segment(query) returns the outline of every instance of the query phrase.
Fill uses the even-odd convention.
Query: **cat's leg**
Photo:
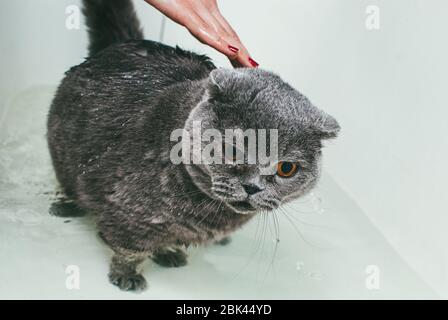
[[[216,241],[215,244],[218,245],[224,246],[229,244],[231,241],[231,237],[229,236],[227,236],[221,239]]]
[[[49,210],[52,215],[59,217],[66,218],[81,217],[86,215],[87,211],[84,210],[77,206],[75,202],[67,198],[63,198],[56,201],[51,204],[50,210]]]
[[[144,261],[148,254],[149,253],[135,252],[116,252],[112,258],[111,262],[109,275],[109,279],[111,283],[117,286],[122,290],[127,291],[141,291],[145,289],[147,285],[145,278],[141,274],[137,272],[138,265]]]
[[[156,264],[165,267],[179,267],[187,265],[187,254],[182,250],[178,248],[165,248],[155,251],[151,258]]]

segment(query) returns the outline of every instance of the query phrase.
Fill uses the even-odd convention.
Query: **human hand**
[[[212,47],[227,56],[234,67],[258,67],[258,63],[252,59],[236,33],[220,12],[217,4],[217,0],[144,0],[157,9],[169,18],[187,28],[189,32],[201,42]]]

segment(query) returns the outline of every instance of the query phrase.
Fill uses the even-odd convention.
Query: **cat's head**
[[[197,164],[188,166],[195,183],[212,198],[223,201],[226,205],[240,213],[249,213],[258,211],[275,209],[283,203],[302,196],[314,187],[320,174],[322,140],[335,138],[340,129],[336,120],[311,104],[308,99],[274,74],[260,69],[241,69],[237,70],[215,69],[206,81],[206,89],[203,99],[192,111],[186,125],[187,131],[192,132],[193,124],[200,124],[202,134],[208,129],[221,133],[224,140],[226,129],[240,129],[243,133],[252,128],[256,133],[256,151],[260,146],[259,129],[265,129],[268,138],[266,142],[266,154],[271,157],[271,141],[276,135],[269,135],[271,129],[277,129],[277,162],[261,163],[258,158],[256,163],[249,164],[248,156],[252,150],[247,136],[245,146],[236,145],[236,141],[221,141],[214,145],[223,145],[223,155],[215,153],[217,149],[210,153],[216,158],[222,157],[224,163]],[[203,149],[210,144],[207,138],[200,143]],[[235,150],[238,155],[232,154],[231,150]]]

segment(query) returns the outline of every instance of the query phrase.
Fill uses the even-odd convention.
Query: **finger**
[[[208,30],[215,35],[217,39],[219,38],[223,48],[216,48],[221,52],[227,55],[230,60],[237,60],[240,50],[240,44],[239,40],[232,36],[228,31],[227,27],[221,24],[219,20],[215,18],[214,12],[217,12],[218,8],[217,5],[216,0],[199,0],[194,2],[194,9],[199,19],[203,22],[203,26]]]
[[[189,32],[201,42],[212,47],[227,56],[234,67],[249,67],[253,66],[250,61],[247,49],[243,46],[235,32],[220,14],[217,5],[216,0],[197,0],[189,2],[178,2],[174,1],[170,3],[156,0],[145,0],[172,20],[182,25],[187,28]],[[211,14],[217,12],[219,14]]]
[[[239,48],[229,43],[229,41],[221,36],[226,33],[217,25],[216,21],[204,21],[200,16],[194,15],[196,16],[192,16],[190,20],[185,26],[190,32],[194,36],[201,42],[210,46],[227,56],[229,59],[234,60],[238,58],[239,52]]]
[[[258,65],[250,56],[247,50],[244,45],[240,42],[238,42],[237,46],[239,49],[238,54],[236,58],[230,59],[233,66],[236,67],[257,67]],[[227,40],[225,41],[230,42],[234,43],[238,41],[234,39],[230,39],[232,40]]]
[[[220,11],[218,7],[214,7],[210,12],[219,23],[222,27],[222,28],[226,30],[226,31],[229,35],[230,36],[236,39],[240,40],[237,34],[231,26],[229,22],[224,18]]]
[[[248,51],[241,41],[237,34],[228,22],[222,15],[217,7],[211,13],[218,22],[222,28],[226,30],[227,37],[229,42],[237,43],[239,50],[239,55],[235,64],[235,61],[231,61],[233,66],[258,67],[258,63],[251,57]]]

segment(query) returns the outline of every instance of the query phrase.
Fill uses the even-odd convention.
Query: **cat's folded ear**
[[[323,113],[322,113],[314,124],[313,128],[318,136],[319,135],[321,139],[331,139],[337,137],[337,136],[341,129],[339,123],[331,116],[327,114]]]
[[[227,69],[219,68],[221,69],[215,69],[210,72],[209,78],[208,89],[208,93],[211,99],[216,100],[220,100],[220,98],[224,98],[233,92],[231,91],[238,89],[237,87],[243,82],[244,78],[247,78],[247,75],[237,70]]]

